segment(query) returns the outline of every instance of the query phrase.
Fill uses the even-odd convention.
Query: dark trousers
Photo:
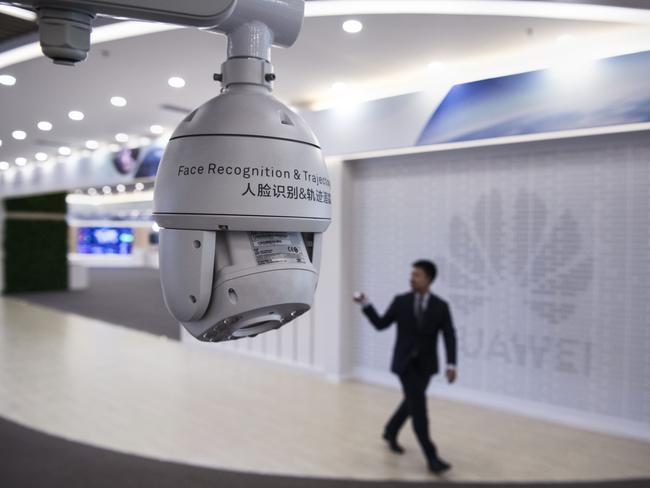
[[[423,372],[416,358],[409,362],[405,371],[399,377],[404,395],[403,400],[385,427],[385,432],[395,438],[410,415],[413,429],[421,447],[427,459],[436,456],[436,448],[430,438],[426,402],[426,390],[431,378],[430,374]]]

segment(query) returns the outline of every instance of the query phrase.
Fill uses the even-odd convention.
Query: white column
[[[315,316],[316,362],[322,368],[328,379],[338,382],[351,374],[351,330],[348,319],[351,309],[351,291],[346,274],[348,259],[345,243],[350,237],[350,228],[349,213],[351,203],[350,180],[350,171],[348,163],[340,159],[329,158],[327,163],[332,189],[332,222],[323,237],[323,248],[318,289],[315,296],[314,312]]]

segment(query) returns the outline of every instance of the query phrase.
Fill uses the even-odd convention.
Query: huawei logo
[[[499,191],[494,191],[478,199],[471,216],[453,216],[450,223],[448,258],[439,258],[442,273],[446,278],[449,299],[454,309],[468,314],[490,304],[522,310],[522,305],[535,315],[553,324],[563,323],[575,313],[577,298],[587,290],[593,279],[593,258],[585,252],[579,223],[569,210],[556,214],[551,211],[539,195],[522,190],[507,205]]]

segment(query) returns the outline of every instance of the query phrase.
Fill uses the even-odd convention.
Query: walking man
[[[389,327],[393,322],[397,322],[397,336],[392,361],[391,371],[399,377],[404,395],[404,399],[386,425],[383,436],[392,451],[400,454],[404,452],[397,440],[400,429],[410,416],[414,431],[432,472],[438,474],[448,470],[451,466],[439,457],[436,447],[430,438],[426,402],[426,390],[430,380],[439,370],[437,347],[439,332],[443,334],[447,362],[446,377],[449,383],[454,382],[456,377],[456,337],[448,304],[444,300],[428,291],[437,275],[437,268],[431,261],[420,260],[413,263],[410,279],[411,292],[396,296],[383,316],[379,315],[364,293],[355,293],[354,300],[363,306],[363,312],[377,330],[383,330]]]

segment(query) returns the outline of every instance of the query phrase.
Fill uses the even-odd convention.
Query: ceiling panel
[[[185,112],[219,93],[220,85],[212,80],[213,73],[218,72],[225,57],[225,40],[223,36],[191,29],[181,29],[105,43],[93,47],[87,61],[74,67],[56,65],[42,57],[0,70],[17,78],[16,86],[0,86],[0,160],[12,163],[18,155],[31,160],[37,151],[45,151],[54,156],[59,144],[81,149],[85,140],[92,139],[111,144],[117,132],[145,136],[151,124],[160,124],[171,129],[183,118]],[[273,60],[278,77],[275,86],[275,94],[287,103],[302,104],[313,101],[330,92],[333,83],[342,82],[366,90],[388,78],[408,77],[434,60],[444,61],[452,68],[457,65],[490,64],[492,59],[505,56],[522,55],[554,43],[559,35],[570,34],[579,39],[628,31],[631,26],[612,23],[505,17],[413,15],[371,15],[358,17],[364,22],[364,30],[358,35],[345,34],[341,29],[342,17],[307,18],[298,42],[293,48],[273,50]],[[188,82],[184,89],[175,89],[167,86],[169,76],[182,76]],[[82,122],[73,122],[66,117],[69,110],[82,110],[87,116]],[[108,99],[115,95],[126,97],[128,105],[119,109],[111,106]],[[39,120],[47,120],[55,126],[51,132],[39,132],[35,127]],[[11,134],[14,129],[26,130],[28,137],[23,141],[12,140]]]

